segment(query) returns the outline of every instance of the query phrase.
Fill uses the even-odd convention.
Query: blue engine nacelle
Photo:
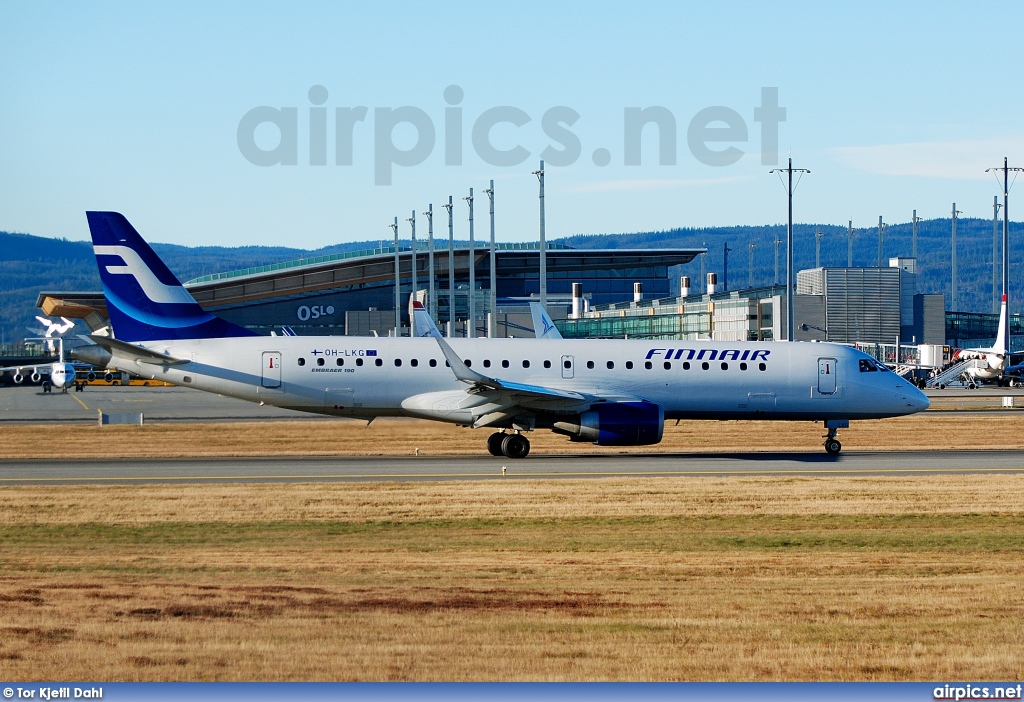
[[[656,444],[662,440],[664,425],[664,413],[660,405],[647,402],[619,402],[595,405],[593,409],[577,416],[574,421],[556,421],[553,426],[554,431],[567,435],[574,441],[588,441],[600,446],[632,446]]]

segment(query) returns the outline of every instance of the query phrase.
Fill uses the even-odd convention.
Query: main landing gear
[[[526,437],[518,433],[506,434],[502,432],[496,432],[489,437],[487,441],[487,447],[490,454],[497,457],[502,456],[514,459],[524,458],[529,454],[530,448],[530,442]]]

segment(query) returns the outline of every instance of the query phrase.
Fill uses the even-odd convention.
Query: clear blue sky
[[[1024,9],[1021,3],[485,3],[6,3],[0,9],[0,229],[85,240],[87,209],[119,209],[151,240],[184,244],[284,244],[313,248],[337,242],[391,237],[387,225],[397,214],[402,220],[432,202],[443,230],[441,202],[455,194],[457,235],[467,236],[465,196],[471,186],[477,191],[477,237],[487,236],[485,187],[496,180],[498,240],[517,241],[536,237],[537,206],[535,170],[542,150],[550,144],[541,120],[549,108],[567,105],[581,116],[569,130],[580,141],[581,155],[572,165],[547,168],[548,236],[717,225],[778,223],[786,219],[784,190],[761,162],[761,124],[753,120],[763,87],[775,87],[788,116],[778,129],[779,155],[813,171],[797,189],[796,220],[870,227],[881,214],[888,222],[948,216],[953,200],[966,216],[990,217],[996,183],[982,171],[1009,156],[1012,165],[1024,165],[1024,77],[1017,48]],[[392,185],[375,185],[375,107],[422,109],[435,128],[436,143],[419,165],[393,168]],[[297,165],[256,166],[244,157],[237,142],[242,115],[259,106],[297,108]],[[705,166],[689,149],[686,132],[695,114],[712,105],[734,109],[747,129],[748,141],[708,146],[741,148],[743,156],[730,166]],[[624,165],[624,108],[666,107],[678,125],[674,165],[660,165],[656,127],[645,128],[641,165]],[[525,148],[530,157],[516,166],[489,165],[472,147],[471,128],[487,109],[513,105],[532,119],[522,127],[499,123],[490,134],[495,149]],[[451,84],[462,87],[462,165],[445,165],[445,89]],[[335,164],[335,108],[367,106],[367,118],[353,129],[353,165]],[[310,165],[310,86],[326,87],[326,166]],[[400,123],[389,136],[398,149],[412,148],[418,135],[412,126]],[[262,123],[251,135],[260,149],[277,145],[277,127]],[[595,166],[593,151],[607,148],[610,164]]]

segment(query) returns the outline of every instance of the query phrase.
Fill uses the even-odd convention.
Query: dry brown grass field
[[[132,426],[60,425],[60,441],[53,441],[54,425],[33,425],[5,428],[5,433],[19,437],[0,443],[0,459],[44,457],[65,458],[307,455],[397,456],[424,455],[463,455],[484,453],[488,429],[472,430],[434,422],[404,419],[379,419],[370,424],[353,420],[322,421],[313,423],[299,421],[245,422],[226,424],[167,423]],[[664,441],[656,446],[611,449],[569,442],[566,438],[544,430],[530,434],[533,454],[585,453],[661,453],[724,451],[821,451],[823,428],[810,422],[685,421],[666,424]],[[852,422],[850,429],[839,431],[845,450],[968,449],[1024,448],[1024,414],[925,413],[894,419]]]
[[[1019,679],[1024,650],[1024,475],[974,475],[903,478],[669,478],[526,481],[246,485],[3,487],[0,493],[0,677],[12,680],[843,680]]]

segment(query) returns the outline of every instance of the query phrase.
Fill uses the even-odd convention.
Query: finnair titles
[[[755,419],[823,422],[826,429],[825,450],[834,455],[842,450],[835,434],[852,420],[894,417],[926,410],[930,401],[916,388],[861,351],[845,346],[825,343],[771,342],[686,342],[685,346],[634,340],[567,340],[545,328],[542,339],[444,339],[421,305],[414,303],[417,337],[380,338],[261,336],[204,311],[120,213],[88,212],[88,220],[115,338],[91,337],[111,354],[107,367],[154,379],[283,408],[369,420],[379,416],[407,416],[493,430],[486,443],[490,454],[520,459],[530,453],[529,432],[548,429],[574,440],[605,446],[651,445],[661,441],[666,420],[707,419]]]

